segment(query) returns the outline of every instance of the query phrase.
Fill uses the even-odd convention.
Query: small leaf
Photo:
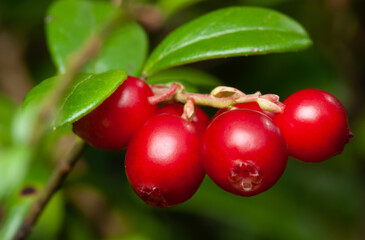
[[[127,73],[123,70],[112,70],[107,72],[98,74],[78,74],[69,86],[64,95],[58,110],[59,114],[55,122],[54,126],[57,127],[72,123],[88,113],[98,106],[120,86],[127,77]],[[26,97],[23,106],[25,108],[30,105],[37,104],[44,99],[53,87],[57,77],[53,77],[45,80],[38,85],[29,92]]]
[[[184,67],[180,67],[178,68],[174,68],[163,71],[151,76],[146,80],[150,84],[169,84],[175,82],[179,82],[185,86],[187,92],[196,92],[203,91],[210,92],[214,88],[220,85],[223,85],[221,81],[214,76],[210,74],[200,70],[192,68]]]
[[[272,10],[262,8],[246,7],[231,7],[212,12],[182,26],[177,29],[164,39],[160,45],[153,51],[144,68],[144,75],[149,76],[161,70],[175,66],[194,62],[202,60],[234,56],[253,55],[298,50],[305,48],[311,45],[311,41],[303,27],[292,19],[282,14]]]
[[[65,73],[66,69],[66,65],[71,53],[77,50],[85,41],[89,37],[116,13],[117,9],[112,4],[107,2],[87,1],[73,1],[67,0],[65,1],[56,1],[51,7],[46,18],[46,25],[48,45],[54,62],[61,74]],[[115,30],[103,44],[97,57],[93,59],[85,66],[81,72],[95,73],[99,73],[115,69],[125,69],[130,75],[139,76],[147,53],[148,43],[146,34],[142,28],[136,22],[128,21],[120,25]]]

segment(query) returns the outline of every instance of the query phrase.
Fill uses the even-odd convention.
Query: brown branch
[[[36,201],[32,204],[28,213],[17,233],[13,239],[18,240],[25,239],[34,226],[37,220],[45,207],[53,195],[60,189],[66,178],[73,168],[77,161],[81,156],[86,145],[83,141],[78,141],[80,142],[76,143],[68,155],[59,164],[52,174],[46,186],[40,193]]]

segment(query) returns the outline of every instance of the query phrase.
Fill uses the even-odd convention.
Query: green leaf
[[[94,33],[116,14],[117,9],[109,2],[85,1],[73,1],[67,0],[65,1],[56,1],[51,7],[46,18],[46,25],[48,45],[54,62],[60,73],[65,73],[66,69],[66,65],[71,53],[75,51]],[[99,73],[115,69],[125,69],[130,75],[139,76],[147,53],[148,47],[147,37],[143,29],[135,21],[127,21],[117,27],[110,37],[104,42],[97,57],[93,59],[83,68],[82,72],[95,73]]]
[[[177,29],[165,38],[157,48],[153,51],[144,68],[144,75],[149,76],[161,70],[175,66],[194,62],[202,60],[234,56],[263,54],[275,52],[280,52],[298,50],[305,48],[312,44],[308,35],[302,26],[292,19],[282,14],[272,10],[262,8],[246,7],[231,7],[212,12],[182,26]]]
[[[160,0],[156,2],[156,4],[161,10],[167,18],[169,17],[180,10],[203,1],[206,1],[204,0],[173,0],[175,1],[167,0]]]
[[[127,77],[127,73],[123,70],[112,70],[107,72],[98,74],[78,74],[70,84],[64,95],[58,110],[59,114],[54,124],[55,127],[60,127],[64,125],[72,123],[88,113],[98,106],[120,86]],[[50,92],[54,85],[58,77],[54,77],[45,80],[31,90],[27,95],[22,107],[26,108],[30,105],[36,104],[45,99]]]
[[[50,170],[43,165],[45,164],[39,161],[30,167],[25,179],[22,179],[22,184],[18,186],[10,191],[11,195],[3,202],[6,207],[0,228],[0,239],[12,239],[17,232],[24,220],[32,204],[40,194],[47,182],[51,174]],[[61,193],[58,193],[52,197],[44,209],[30,235],[27,239],[56,239],[63,223],[64,212],[63,205],[63,201]],[[28,188],[28,192],[23,190]],[[30,188],[34,191],[29,192]],[[16,177],[17,173],[13,172]]]
[[[212,75],[203,71],[197,69],[185,67],[181,67],[177,68],[174,68],[163,71],[151,76],[146,80],[150,84],[158,84],[162,83],[165,84],[169,84],[174,82],[178,82],[184,85],[186,89],[186,91],[191,92],[200,92],[204,91],[209,92],[215,87],[224,84],[218,79]]]
[[[8,198],[10,194],[14,192],[15,189],[19,188],[25,177],[27,173],[29,165],[32,155],[32,150],[28,147],[18,145],[10,148],[0,149],[0,201],[1,202]]]
[[[0,239],[5,240],[9,240],[13,239],[18,229],[21,225],[31,205],[35,198],[34,194],[30,197],[23,197],[19,196],[13,203],[8,206],[7,212],[4,218],[1,223],[0,230]]]
[[[10,130],[13,117],[17,108],[14,103],[1,94],[0,95],[0,146],[4,145],[8,145],[11,141],[11,132]]]

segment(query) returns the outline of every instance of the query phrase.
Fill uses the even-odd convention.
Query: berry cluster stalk
[[[284,105],[279,101],[279,97],[273,94],[269,94],[263,95],[259,92],[252,94],[246,94],[237,89],[231,87],[221,86],[217,87],[212,90],[210,94],[191,93],[185,92],[185,88],[182,84],[178,83],[172,83],[172,85],[170,86],[162,84],[150,85],[154,93],[154,96],[150,97],[149,100],[151,104],[156,104],[163,101],[174,100],[182,103],[186,103],[190,98],[193,102],[198,105],[208,106],[216,108],[228,108],[232,107],[236,104],[240,103],[257,102],[261,109],[268,112],[279,113],[283,111]]]

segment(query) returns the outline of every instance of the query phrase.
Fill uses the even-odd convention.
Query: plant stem
[[[182,103],[186,103],[190,98],[195,104],[219,108],[229,108],[239,103],[257,102],[262,110],[275,113],[279,113],[283,111],[284,105],[279,102],[279,97],[273,94],[269,94],[263,95],[259,92],[252,94],[246,94],[237,89],[231,87],[221,86],[217,87],[209,94],[191,93],[185,92],[184,86],[178,83],[173,83],[170,87],[166,85],[160,84],[154,85],[150,85],[155,95],[149,99],[151,104],[156,104],[163,101],[170,100],[174,100]]]
[[[88,39],[84,43],[78,50],[71,54],[65,70],[66,70],[65,74],[59,75],[55,84],[49,94],[40,105],[38,121],[36,121],[33,141],[38,142],[44,134],[48,131],[48,127],[55,118],[57,113],[56,110],[61,101],[64,94],[75,76],[86,62],[93,57],[99,52],[101,46],[104,41],[124,19],[129,18],[126,14],[120,11],[98,31]],[[61,186],[79,158],[85,147],[85,142],[80,142],[75,144],[69,155],[65,159],[61,161],[37,199],[31,206],[27,215],[19,229],[14,239],[25,239],[35,224],[39,216],[42,212],[48,202],[54,194]]]
[[[69,154],[64,158],[66,159],[61,160],[57,168],[53,172],[47,184],[41,192],[35,202],[31,206],[29,211],[27,215],[17,233],[13,239],[18,240],[25,239],[34,226],[37,220],[45,207],[51,198],[63,184],[66,178],[73,168],[77,161],[81,156],[86,146],[85,142],[79,140],[74,146],[71,150]]]

